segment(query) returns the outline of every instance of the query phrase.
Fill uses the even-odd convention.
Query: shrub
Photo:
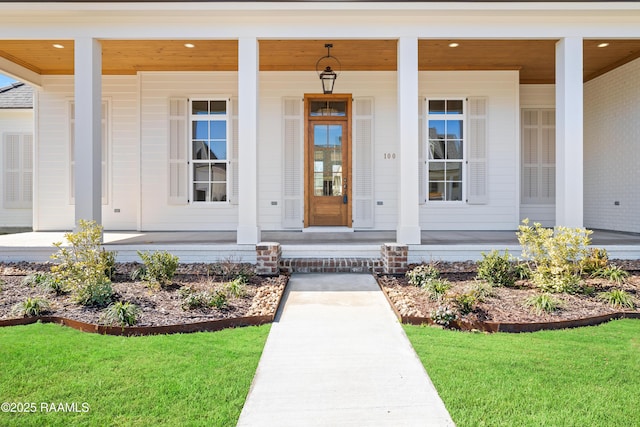
[[[454,300],[459,310],[460,314],[465,315],[472,312],[475,308],[475,306],[480,300],[478,296],[474,291],[470,291],[470,292],[459,294],[454,297]]]
[[[12,313],[17,316],[28,317],[38,316],[49,311],[50,310],[50,306],[47,300],[40,298],[37,297],[33,298],[28,298],[25,300],[16,304],[12,308]]]
[[[437,301],[441,301],[444,297],[446,293],[451,287],[451,283],[444,279],[429,280],[422,288],[426,292],[430,299]]]
[[[214,264],[210,265],[209,269],[212,275],[219,277],[222,281],[229,281],[241,278],[245,283],[255,274],[254,267],[250,264],[240,262],[240,259],[229,257]]]
[[[582,269],[584,273],[590,274],[606,268],[607,268],[608,264],[608,254],[606,249],[600,248],[590,248],[587,253],[586,257],[582,260]]]
[[[205,292],[195,292],[192,288],[186,287],[181,287],[179,293],[182,300],[181,306],[183,310],[190,310],[207,306],[207,302],[208,298]]]
[[[227,295],[222,291],[218,290],[208,295],[207,306],[214,307],[218,309],[222,309],[227,307]]]
[[[138,277],[150,287],[155,288],[159,288],[171,284],[179,263],[179,258],[165,251],[157,251],[152,253],[137,251],[144,265],[133,273],[131,278]]]
[[[447,306],[439,306],[436,310],[431,313],[430,317],[433,321],[435,323],[442,326],[447,327],[453,321],[457,319],[456,313]]]
[[[611,265],[596,270],[592,272],[592,277],[597,277],[609,280],[614,282],[618,284],[622,284],[630,274],[616,265]]]
[[[111,263],[115,260],[115,255],[101,249],[102,228],[93,221],[79,220],[79,231],[72,233],[66,233],[65,237],[69,243],[69,247],[63,247],[61,243],[53,243],[59,250],[50,257],[59,263],[51,268],[53,280],[64,291],[70,291],[74,300],[82,305],[94,305],[103,306],[109,303],[113,294],[110,280],[106,273],[112,269]]]
[[[488,254],[482,253],[482,260],[478,262],[478,268],[477,277],[486,281],[495,286],[502,286],[513,287],[515,283],[523,274],[522,268],[519,268],[507,250],[502,256],[499,251],[494,250]]]
[[[189,287],[182,287],[180,290],[180,295],[182,299],[181,307],[185,310],[191,310],[200,308],[213,307],[220,309],[225,309],[228,305],[228,299],[226,293],[221,290],[215,290],[211,292],[203,291],[196,291]]]
[[[77,290],[74,296],[74,301],[82,305],[88,306],[105,307],[111,303],[114,292],[111,284],[107,279],[102,282],[92,283],[82,287]]]
[[[476,282],[473,287],[472,291],[477,297],[479,302],[483,301],[488,298],[494,295],[494,291],[493,286],[489,284],[484,282]]]
[[[557,227],[553,229],[544,228],[538,223],[534,223],[533,227],[529,225],[529,221],[525,219],[519,229],[517,235],[522,248],[522,256],[533,263],[532,276],[533,282],[543,290],[547,292],[576,292],[580,286],[583,261],[588,255],[589,237],[592,231],[580,228]]]
[[[235,279],[226,283],[225,286],[225,291],[230,297],[234,298],[240,298],[246,296],[246,279],[242,277],[239,277]]]
[[[617,289],[612,290],[607,292],[603,292],[598,294],[598,298],[603,301],[615,307],[621,308],[625,308],[634,309],[635,305],[632,298],[626,291]]]
[[[123,327],[128,326],[133,326],[137,321],[139,313],[139,307],[128,302],[122,302],[118,301],[110,305],[105,309],[100,318],[101,323],[109,325],[118,325]]]
[[[537,294],[528,298],[524,304],[527,308],[528,307],[538,315],[545,313],[550,313],[556,311],[560,306],[560,302],[556,299],[549,293],[545,292],[546,293]]]
[[[105,251],[103,250],[101,254],[103,258],[105,266],[105,274],[111,281],[115,273],[115,270],[117,254],[115,251]]]
[[[434,264],[429,264],[427,265],[423,264],[415,267],[411,270],[407,271],[406,276],[409,280],[408,279],[409,284],[420,287],[424,287],[427,283],[440,277],[440,273],[437,268]]]
[[[54,277],[52,274],[36,272],[27,276],[23,279],[22,283],[29,286],[37,286],[51,292],[55,293],[55,295],[61,295],[65,293],[65,290],[62,282]]]

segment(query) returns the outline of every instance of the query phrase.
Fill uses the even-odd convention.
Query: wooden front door
[[[305,99],[306,129],[305,160],[305,227],[314,226],[351,226],[351,146],[350,142],[351,126],[350,116],[351,95],[307,95]]]

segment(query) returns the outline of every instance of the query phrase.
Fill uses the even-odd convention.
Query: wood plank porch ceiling
[[[520,70],[520,83],[553,83],[555,79],[555,40],[419,40],[419,67],[420,71],[441,70]],[[237,71],[237,40],[103,40],[103,75],[128,75],[143,71]],[[331,53],[341,61],[343,71],[361,70],[384,71],[395,71],[397,66],[396,40],[260,40],[260,71],[315,71],[315,62],[326,53],[324,43],[334,43]],[[0,40],[0,56],[42,75],[69,75],[74,73],[73,40]],[[586,81],[640,57],[640,40],[584,40],[584,80]],[[597,47],[602,42],[610,43],[605,49]],[[451,42],[459,43],[459,47],[448,47]],[[186,48],[184,43],[192,43],[194,48]],[[65,48],[54,48],[52,44],[60,44]]]

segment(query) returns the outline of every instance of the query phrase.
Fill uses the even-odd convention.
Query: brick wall
[[[584,225],[588,228],[605,229],[632,232],[640,232],[640,173],[640,77],[640,58],[585,83],[584,101]]]
[[[270,275],[277,275],[280,273],[279,264],[282,254],[281,245],[278,243],[267,242],[256,245],[256,274],[269,276]]]
[[[408,246],[394,243],[384,243],[381,248],[381,254],[383,269],[386,274],[403,274],[407,272],[408,256]]]

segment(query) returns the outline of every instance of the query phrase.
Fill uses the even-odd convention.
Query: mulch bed
[[[268,277],[253,276],[245,286],[246,293],[245,297],[229,299],[227,307],[222,309],[208,308],[184,310],[182,306],[182,299],[179,291],[184,285],[199,291],[210,290],[224,282],[222,278],[213,274],[210,264],[181,264],[171,285],[163,289],[153,290],[140,281],[131,281],[130,274],[140,264],[132,263],[116,264],[116,272],[112,281],[116,301],[127,301],[140,307],[140,315],[135,326],[157,326],[180,325],[238,318],[274,316],[284,289],[288,280],[288,276]],[[29,297],[38,297],[46,299],[51,304],[51,310],[46,315],[79,321],[90,324],[100,324],[103,309],[78,305],[72,301],[70,295],[57,295],[39,287],[27,285],[22,282],[30,273],[50,271],[51,263],[9,263],[0,265],[0,320],[15,319],[16,315],[12,313],[13,306]]]
[[[561,301],[560,309],[552,313],[537,314],[523,304],[531,296],[539,292],[531,283],[524,281],[517,282],[517,288],[494,287],[492,296],[477,304],[473,312],[458,318],[463,322],[472,325],[484,322],[521,324],[530,323],[542,323],[568,321],[611,315],[622,312],[640,316],[640,261],[615,260],[611,262],[632,273],[623,284],[618,284],[602,279],[587,279],[587,285],[594,288],[595,292],[590,296],[579,294],[554,294],[554,297]],[[449,299],[444,302],[432,301],[422,289],[408,284],[407,277],[383,276],[378,276],[378,281],[400,316],[414,323],[419,323],[419,319],[425,319],[425,323],[439,306],[446,305],[455,309],[455,303]],[[452,286],[447,295],[451,296],[468,292],[477,284],[475,263],[441,263],[437,266],[442,273],[441,278],[448,280]],[[613,307],[597,297],[597,293],[611,290],[612,288],[623,289],[632,296],[637,307],[633,310]]]

